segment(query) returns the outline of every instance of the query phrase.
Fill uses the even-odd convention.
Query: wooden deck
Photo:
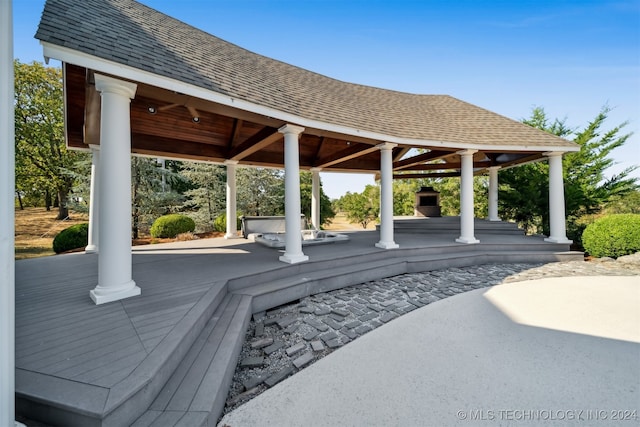
[[[454,243],[455,234],[420,234],[414,231],[395,233],[400,249],[386,251],[373,247],[379,236],[374,231],[349,233],[350,242],[304,248],[311,261],[289,266],[278,261],[278,251],[244,240],[213,239],[133,248],[133,278],[143,291],[141,296],[97,306],[88,297],[97,282],[97,255],[74,254],[16,262],[16,386],[17,414],[53,425],[112,426],[133,425],[208,425],[215,423],[223,405],[251,313],[278,305],[314,293],[402,273],[489,262],[543,262],[581,258],[581,253],[568,252],[568,245],[545,243],[541,238],[505,233],[477,234],[481,244],[469,245]]]

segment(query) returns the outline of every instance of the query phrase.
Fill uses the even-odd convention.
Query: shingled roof
[[[470,148],[476,147],[505,146],[574,151],[575,144],[447,95],[416,95],[340,81],[251,52],[186,24],[132,0],[85,0],[80,4],[74,0],[48,0],[36,36],[42,42],[67,48],[112,62],[148,72],[297,117],[369,132],[409,141],[433,141],[468,144]]]

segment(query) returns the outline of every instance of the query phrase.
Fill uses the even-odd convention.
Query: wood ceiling
[[[136,97],[131,102],[131,148],[133,153],[162,157],[222,163],[226,160],[234,160],[243,165],[284,168],[283,136],[277,130],[287,122],[196,98],[137,82]],[[377,173],[380,168],[380,151],[376,146],[385,141],[350,136],[306,127],[300,138],[300,165],[302,169],[320,168],[325,171],[364,173]],[[70,148],[87,149],[89,144],[99,145],[100,97],[94,88],[92,70],[64,63],[67,144]],[[415,178],[459,176],[460,163],[459,148],[434,148],[414,146],[397,146],[393,151],[394,178]],[[507,166],[540,159],[542,152],[505,152],[481,151],[474,155],[475,174],[485,173],[489,166]]]

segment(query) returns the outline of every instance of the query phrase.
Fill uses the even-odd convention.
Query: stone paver
[[[329,354],[336,349],[403,314],[448,297],[472,290],[491,286],[547,277],[586,276],[640,275],[640,254],[618,261],[584,262],[579,261],[544,264],[488,264],[468,267],[454,268],[396,276],[318,294],[303,299],[268,311],[254,314],[247,340],[244,345],[224,412],[229,411],[311,363]],[[243,367],[242,362],[248,358],[264,358],[264,365]],[[304,342],[310,342],[311,351],[300,354],[307,346]],[[279,351],[282,347],[290,351]],[[252,391],[241,396],[248,390]]]
[[[311,362],[314,358],[314,357],[313,353],[309,352],[307,352],[293,361],[294,366],[299,369],[305,366]]]
[[[286,352],[287,356],[291,356],[297,353],[306,348],[306,345],[303,343],[298,343],[286,349]]]

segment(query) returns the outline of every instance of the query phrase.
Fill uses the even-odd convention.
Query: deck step
[[[400,233],[417,233],[440,234],[456,234],[460,232],[460,217],[442,217],[437,219],[421,218],[408,218],[398,219],[394,221],[394,231]],[[474,221],[474,230],[476,234],[524,235],[524,231],[515,223],[503,221],[490,221],[476,218]]]
[[[467,250],[453,254],[446,252],[441,253],[433,252],[426,253],[421,250],[404,249],[389,251],[386,259],[364,262],[356,262],[347,266],[337,266],[333,268],[325,268],[291,275],[287,277],[274,280],[265,280],[243,288],[234,290],[234,293],[251,296],[253,300],[253,313],[259,312],[315,294],[406,273],[413,273],[455,267],[460,267],[487,263],[542,262],[581,260],[583,256],[582,252],[559,251],[550,250],[544,251],[539,249],[528,251],[506,245],[488,245],[480,251],[477,245],[470,245]]]
[[[157,426],[195,426],[215,424],[223,408],[244,339],[251,313],[251,297],[247,296],[228,294],[216,310],[185,356],[149,408],[132,426],[138,427]]]

